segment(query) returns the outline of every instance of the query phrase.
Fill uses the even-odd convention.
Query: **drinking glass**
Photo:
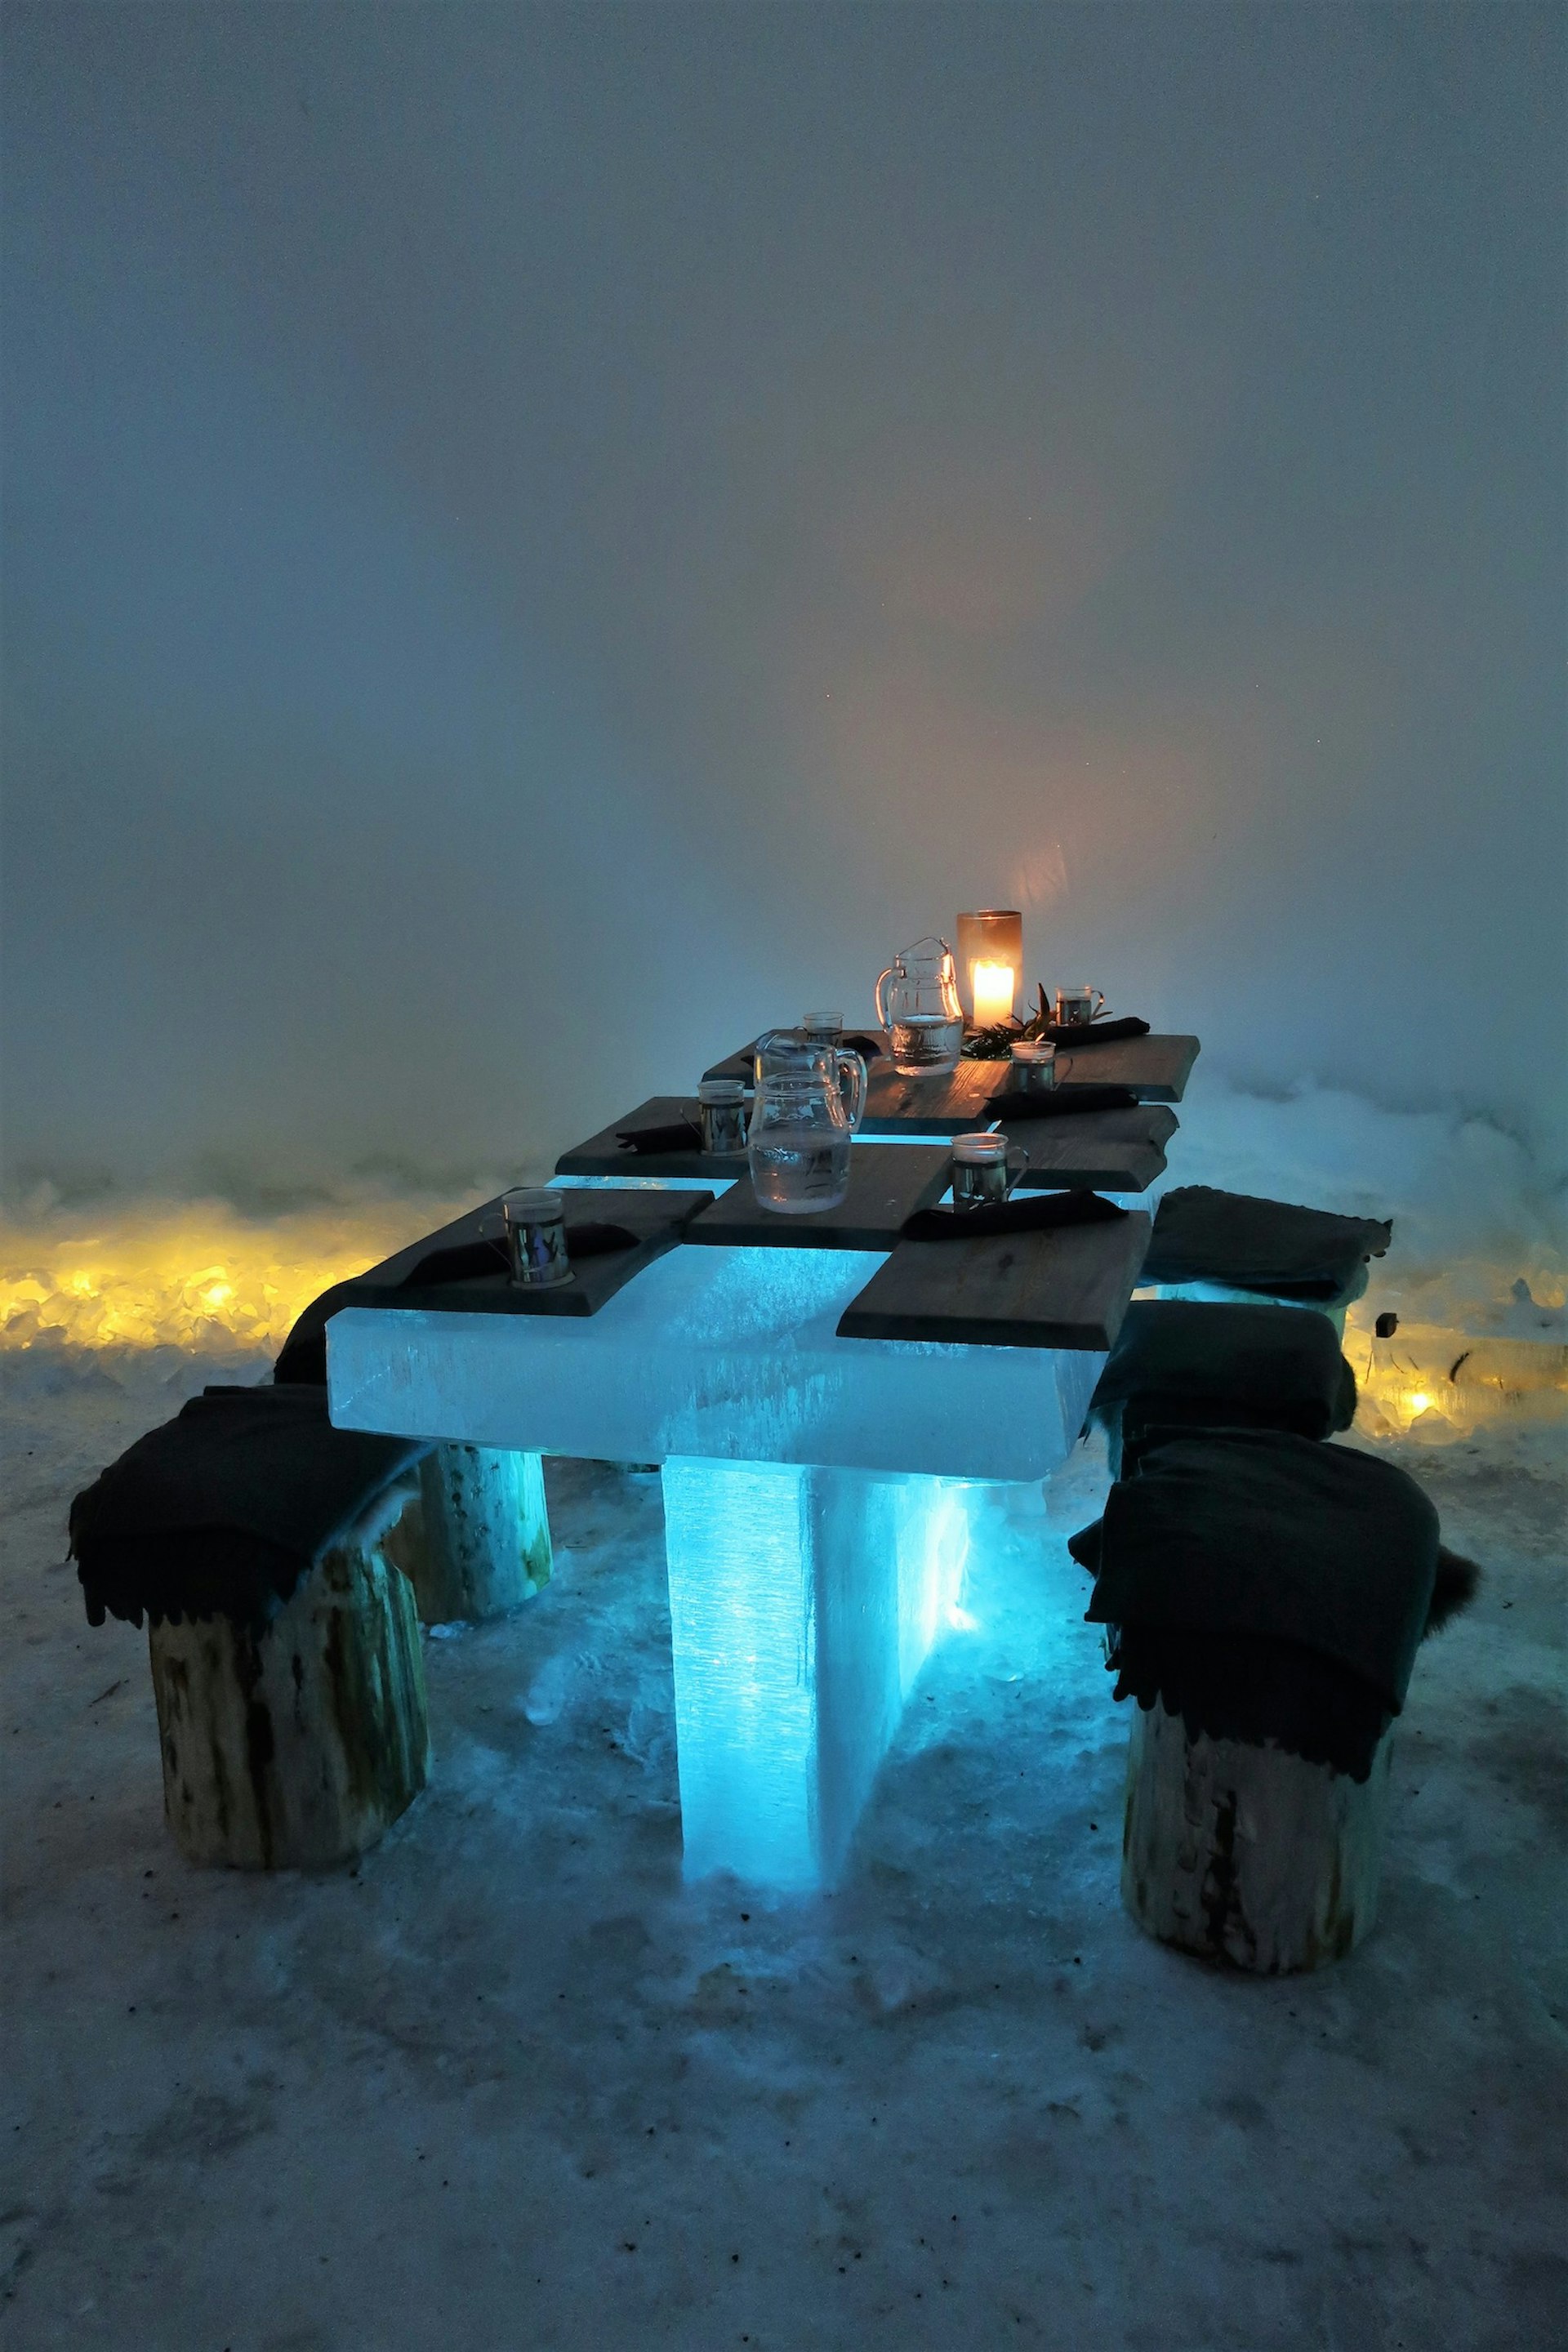
[[[1026,1155],[1020,1148],[1011,1147],[1005,1132],[981,1131],[954,1137],[952,1148],[952,1191],[954,1208],[960,1210],[1004,1202],[1026,1164]]]
[[[575,1278],[568,1258],[565,1237],[563,1195],[549,1188],[514,1190],[502,1196],[500,1206],[507,1244],[511,1282],[516,1286],[540,1288],[554,1286]]]

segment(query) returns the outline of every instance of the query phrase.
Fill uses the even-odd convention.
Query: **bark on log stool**
[[[430,1759],[424,1669],[413,1589],[371,1532],[336,1543],[300,1578],[289,1600],[264,1623],[225,1616],[150,1624],[149,1647],[160,1734],[166,1819],[181,1851],[193,1864],[267,1869],[326,1867],[352,1858],[374,1845],[426,1785]]]
[[[1128,1912],[1151,1936],[1191,1953],[1261,1975],[1307,1970],[1345,1956],[1374,1923],[1388,1802],[1392,1726],[1379,1738],[1364,1782],[1275,1747],[1193,1734],[1157,1700],[1150,1710],[1134,1709],[1129,1748],[1121,1894]]]
[[[1103,1519],[1068,1540],[1072,1554],[1096,1576],[1088,1618],[1105,1626],[1117,1700],[1132,1698],[1121,1894],[1131,1915],[1152,1936],[1215,1960],[1262,1974],[1311,1969],[1348,1953],[1373,1926],[1387,1803],[1392,1724],[1402,1709],[1418,1643],[1472,1597],[1479,1571],[1439,1545],[1436,1513],[1415,1482],[1394,1465],[1347,1448],[1280,1430],[1226,1429],[1154,1433],[1133,1475],[1112,1486]]]
[[[453,1444],[436,1446],[420,1463],[418,1493],[387,1538],[388,1555],[412,1580],[420,1620],[426,1624],[479,1622],[505,1613],[536,1594],[550,1580],[552,1555],[541,1456]]]
[[[256,1868],[321,1867],[352,1857],[374,1843],[424,1785],[430,1763],[424,1676],[413,1586],[387,1557],[386,1535],[410,1500],[425,1444],[332,1429],[321,1388],[210,1389],[112,1465],[72,1502],[70,1538],[90,1623],[111,1614],[140,1625],[145,1616],[160,1730],[166,1819],[190,1861]]]

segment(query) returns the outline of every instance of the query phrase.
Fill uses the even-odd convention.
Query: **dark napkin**
[[[620,1149],[633,1154],[656,1154],[702,1150],[701,1128],[693,1120],[682,1120],[616,1132]]]
[[[1294,1645],[1332,1663],[1369,1686],[1390,1714],[1401,1709],[1434,1591],[1438,1544],[1437,1515],[1417,1483],[1394,1465],[1357,1451],[1278,1431],[1228,1429],[1167,1435],[1145,1451],[1136,1475],[1112,1486],[1101,1528],[1099,1572],[1088,1618],[1152,1639],[1157,1634],[1261,1640]]]
[[[1091,1192],[1034,1194],[1029,1197],[963,1210],[927,1209],[915,1213],[900,1227],[901,1239],[920,1241],[951,1241],[1057,1229],[1118,1220],[1128,1214],[1121,1206]]]
[[[1208,1281],[1265,1295],[1335,1305],[1359,1278],[1369,1257],[1385,1253],[1391,1240],[1392,1222],[1359,1218],[1194,1185],[1166,1192],[1158,1210],[1142,1280],[1160,1284]]]
[[[1063,1046],[1079,1047],[1132,1039],[1150,1034],[1150,1023],[1135,1015],[1079,1024],[1045,1024],[1037,1034],[1041,1039]]]
[[[510,1269],[505,1240],[499,1235],[432,1252],[418,1261],[399,1286],[405,1288],[436,1286]],[[568,1259],[587,1259],[637,1245],[637,1237],[621,1225],[599,1222],[586,1222],[564,1227]]]
[[[1060,1086],[1037,1093],[1013,1088],[991,1097],[986,1107],[990,1114],[1011,1125],[1045,1118],[1139,1108],[1138,1097],[1126,1087],[1108,1085]]]
[[[843,1047],[856,1052],[868,1061],[881,1055],[886,1050],[880,1038],[859,1033],[851,1033],[843,1035],[839,1042]]]
[[[90,1623],[101,1623],[107,1612],[133,1622],[222,1615],[265,1623],[322,1551],[349,1531],[383,1493],[430,1449],[428,1442],[335,1429],[330,1423],[324,1387],[293,1384],[253,1388],[211,1387],[187,1403],[175,1419],[141,1439],[72,1501],[69,1538]]]

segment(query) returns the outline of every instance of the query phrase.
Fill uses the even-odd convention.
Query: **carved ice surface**
[[[833,1884],[910,1688],[936,1637],[957,1618],[969,1539],[968,1497],[984,1490],[953,1481],[764,1464],[668,1460],[663,1476],[684,1860],[688,1877],[726,1869],[752,1883],[787,1888]]]
[[[975,1481],[1039,1480],[1064,1460],[1082,1423],[1103,1357],[1084,1352],[838,1339],[837,1318],[883,1260],[881,1254],[795,1249],[677,1248],[645,1270],[591,1318],[345,1309],[328,1325],[330,1401],[337,1424],[534,1452],[662,1464],[683,1832],[689,1874],[728,1869],[758,1884],[796,1888],[833,1882],[912,1682],[943,1626],[956,1621]]]
[[[838,1339],[835,1328],[844,1308],[884,1261],[881,1254],[789,1248],[719,1250],[679,1247],[647,1267],[590,1318],[346,1308],[327,1328],[331,1411],[338,1425],[590,1458],[648,1462],[685,1456],[1010,1480],[1045,1476],[1066,1456],[1082,1423],[1103,1357],[1091,1352]]]

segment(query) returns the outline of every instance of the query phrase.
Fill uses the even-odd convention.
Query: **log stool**
[[[1210,1959],[1261,1974],[1312,1969],[1352,1950],[1374,1920],[1394,1719],[1401,1712],[1418,1643],[1473,1593],[1479,1571],[1440,1548],[1436,1513],[1416,1484],[1393,1464],[1288,1432],[1218,1430],[1163,1434],[1147,1445],[1134,1475],[1113,1486],[1103,1520],[1070,1539],[1069,1549],[1097,1578],[1088,1618],[1105,1626],[1117,1699],[1137,1700],[1129,1759],[1121,1895],[1131,1916],[1152,1936]]]
[[[426,1625],[482,1621],[507,1613],[542,1589],[552,1569],[542,1456],[457,1444],[437,1444],[419,1465],[417,1496],[388,1538],[388,1557],[413,1580],[420,1621]],[[426,1244],[416,1244],[368,1274],[334,1286],[311,1303],[297,1319],[274,1366],[274,1385],[326,1384],[327,1327],[334,1312],[444,1270],[444,1279],[478,1255],[482,1265],[498,1246],[481,1240],[432,1254]]]
[[[412,1585],[385,1556],[384,1536],[409,1497],[422,1444],[331,1429],[323,1391],[296,1387],[207,1390],[172,1423],[142,1438],[72,1503],[70,1537],[90,1623],[111,1614],[140,1625],[145,1615],[159,1724],[166,1817],[180,1849],[192,1863],[256,1868],[321,1867],[350,1858],[372,1845],[424,1786],[430,1764],[424,1675]]]
[[[420,1620],[427,1625],[462,1621],[479,1622],[505,1613],[536,1594],[551,1578],[552,1555],[541,1456],[453,1444],[435,1446],[419,1465],[417,1495],[386,1538],[388,1556],[411,1578]]]
[[[1156,1287],[1161,1298],[1242,1303],[1259,1297],[1279,1305],[1316,1308],[1327,1317],[1342,1339],[1346,1309],[1368,1286],[1370,1258],[1384,1255],[1391,1240],[1392,1222],[1354,1217],[1195,1185],[1173,1189],[1161,1201],[1140,1280]]]
[[[1131,1475],[1153,1432],[1184,1428],[1243,1427],[1283,1429],[1317,1441],[1351,1426],[1358,1396],[1353,1372],[1327,1318],[1259,1301],[1237,1307],[1144,1300],[1131,1304],[1091,1400],[1090,1418],[1107,1429],[1112,1478]]]

